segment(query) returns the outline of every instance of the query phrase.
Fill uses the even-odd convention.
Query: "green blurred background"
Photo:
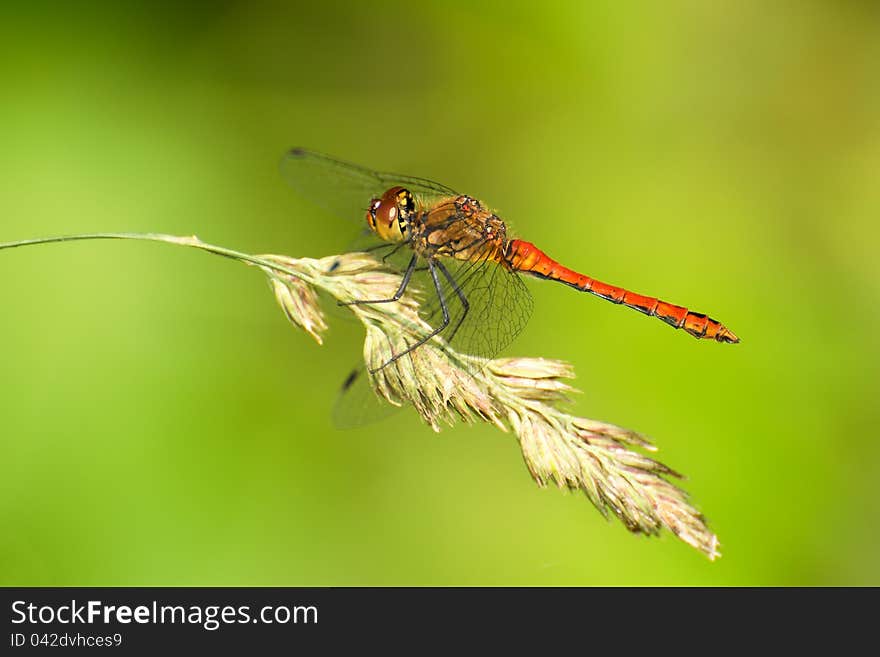
[[[342,251],[354,236],[353,224],[331,221],[295,196],[276,167],[287,147],[304,145],[372,166],[430,177],[487,200],[523,236],[584,273],[710,313],[743,337],[741,346],[699,343],[654,321],[561,286],[531,280],[536,315],[508,354],[564,358],[578,367],[578,413],[650,433],[664,462],[689,475],[686,486],[720,538],[724,557],[714,564],[670,535],[644,540],[601,518],[583,497],[535,487],[512,437],[484,425],[432,433],[409,411],[364,429],[339,433],[329,419],[337,387],[360,351],[361,329],[335,320],[323,348],[289,326],[257,271],[189,250],[157,244],[94,241],[0,252],[1,308],[0,583],[32,585],[247,585],[524,584],[820,585],[880,584],[880,466],[878,218],[880,214],[880,12],[873,2],[606,2],[408,2],[340,3],[225,2],[184,7],[170,2],[79,7],[4,3],[0,13],[0,241],[99,229],[185,233],[244,251],[320,256]]]

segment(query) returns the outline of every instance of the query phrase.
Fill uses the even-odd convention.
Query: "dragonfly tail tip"
[[[716,339],[720,342],[723,342],[732,344],[736,344],[740,343],[740,338],[728,329],[725,329],[719,333]]]

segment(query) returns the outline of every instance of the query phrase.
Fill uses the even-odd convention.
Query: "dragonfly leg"
[[[370,253],[384,249],[390,249],[390,251],[382,257],[383,264],[387,262],[387,259],[395,254],[404,246],[411,244],[411,240],[407,240],[402,242],[394,243],[385,242],[361,249],[361,252]]]
[[[454,279],[442,262],[436,261],[436,265],[454,290],[462,305],[463,311],[461,316],[458,320],[447,338],[447,342],[451,342],[457,332],[465,319],[470,309],[470,305],[465,295],[458,284]]]
[[[390,253],[383,257],[383,263],[386,257],[389,257],[394,254],[399,246],[388,242],[385,242],[360,249],[361,252],[370,253],[384,249],[395,249]],[[332,273],[338,269],[341,263],[341,259],[336,259],[328,269],[328,273]]]
[[[450,318],[448,309],[441,285],[437,276],[436,269],[433,262],[429,259],[428,266],[437,293],[443,316],[443,322],[437,327],[418,341],[408,347],[403,351],[393,356],[387,361],[378,367],[370,370],[370,373],[373,374],[413,351],[427,342],[450,325]]]
[[[391,298],[374,300],[356,300],[348,302],[337,302],[341,306],[353,305],[374,304],[396,302],[401,298],[411,279],[413,273],[416,267],[417,259],[417,255],[414,254],[412,257],[398,289]]]
[[[393,245],[393,249],[382,257],[383,264],[386,264],[388,259],[394,255],[404,246],[408,246],[411,242],[411,239],[406,241],[397,243],[398,244]]]
[[[402,246],[410,244],[411,240],[403,242],[394,244],[385,242],[360,249],[361,252],[370,253],[383,250],[384,249],[392,249],[382,257],[383,264],[387,263],[387,259],[394,255]],[[341,260],[337,259],[328,270],[330,274],[338,268]],[[418,267],[415,271],[421,271]]]
[[[378,244],[361,249],[364,252],[369,253],[383,249],[390,248],[397,247],[396,245],[386,242]],[[394,253],[396,249],[390,253]]]

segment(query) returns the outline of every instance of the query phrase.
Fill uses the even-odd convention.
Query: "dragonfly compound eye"
[[[407,190],[401,187],[393,187],[385,192],[380,199],[374,200],[371,204],[368,219],[370,226],[382,239],[390,241],[400,241],[405,237],[410,221],[415,214],[415,202],[412,194]]]

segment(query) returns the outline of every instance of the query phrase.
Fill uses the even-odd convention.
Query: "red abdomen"
[[[579,290],[588,292],[602,298],[634,309],[647,315],[657,317],[674,328],[681,328],[698,339],[713,339],[720,342],[738,343],[740,339],[722,324],[704,314],[690,311],[686,308],[668,303],[653,297],[640,295],[619,287],[607,284],[567,268],[551,258],[533,244],[520,240],[510,240],[506,245],[503,254],[503,260],[513,270],[564,283]]]

